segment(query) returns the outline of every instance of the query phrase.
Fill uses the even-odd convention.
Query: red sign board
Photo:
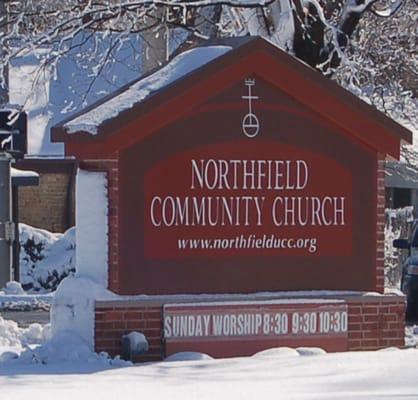
[[[187,117],[161,129],[145,140],[121,152],[119,203],[119,291],[124,294],[239,293],[286,290],[373,290],[375,282],[376,232],[376,155],[366,147],[350,138],[327,121],[323,121],[292,99],[261,80],[251,80],[251,93],[246,80],[229,88]]]
[[[66,155],[75,156],[82,161],[81,168],[109,170],[109,287],[119,294],[246,293],[265,291],[314,290],[350,290],[369,291],[380,289],[382,284],[382,205],[382,161],[387,154],[398,158],[400,139],[411,141],[411,134],[336,85],[261,38],[244,39],[238,44],[234,38],[231,51],[185,76],[180,68],[177,80],[132,102],[132,106],[102,121],[97,127],[97,136],[81,131],[67,135],[69,124],[85,127],[68,121],[52,130],[53,139],[66,141]],[[103,100],[107,107],[125,96],[128,87]],[[95,111],[83,110],[82,115]]]
[[[144,241],[145,257],[152,259],[162,259],[204,257],[231,257],[239,255],[275,256],[286,255],[308,256],[321,255],[350,255],[352,250],[352,176],[349,170],[340,165],[334,160],[306,149],[261,139],[256,142],[245,139],[197,148],[177,154],[156,164],[145,176],[145,234]],[[255,156],[254,148],[261,156]]]
[[[346,302],[340,301],[312,300],[286,301],[270,301],[206,303],[165,305],[164,310],[164,335],[167,355],[182,351],[198,351],[207,353],[213,356],[227,356],[250,355],[264,349],[281,346],[290,346],[294,347],[309,346],[321,347],[328,351],[342,351],[347,349],[348,331],[348,315]]]

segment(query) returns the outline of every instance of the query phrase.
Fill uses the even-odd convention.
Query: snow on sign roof
[[[166,87],[178,79],[182,77],[230,51],[233,47],[225,46],[209,46],[207,47],[201,47],[189,50],[177,56],[168,64],[156,72],[141,80],[133,84],[130,88],[125,91],[81,115],[65,123],[64,126],[68,133],[73,133],[81,131],[96,135],[99,127],[104,121],[111,119],[117,116],[123,111],[133,107],[137,103],[145,99],[154,93]]]
[[[235,38],[224,38],[203,43],[201,47],[190,50],[179,55],[168,64],[156,72],[132,82],[51,128],[52,141],[73,144],[66,147],[66,155],[76,156],[87,155],[91,156],[108,151],[113,152],[131,145],[135,142],[142,139],[160,126],[180,118],[186,107],[196,107],[196,102],[202,103],[219,91],[224,89],[225,85],[255,74],[277,90],[293,98],[320,118],[333,124],[349,134],[355,139],[378,151],[394,158],[399,158],[399,145],[401,141],[411,143],[413,138],[410,132],[374,108],[361,100],[315,70],[280,49],[277,45],[257,36]],[[121,128],[134,122],[142,127],[131,134]],[[104,147],[98,144],[103,144],[106,137],[110,137]],[[83,146],[89,142],[92,146]],[[180,102],[184,102],[183,106],[179,106]]]

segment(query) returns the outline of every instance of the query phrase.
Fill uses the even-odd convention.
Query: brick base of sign
[[[164,305],[172,303],[179,303],[179,299],[173,296],[148,300],[129,301],[123,300],[97,302],[95,312],[95,348],[96,352],[107,351],[112,357],[122,353],[121,340],[122,336],[132,331],[142,332],[146,337],[149,343],[149,352],[136,358],[135,362],[161,360],[168,354],[172,353],[172,343],[166,342],[163,329]],[[335,300],[344,301],[347,306],[348,318],[348,327],[346,335],[346,346],[340,347],[322,340],[322,347],[332,350],[373,350],[393,346],[404,347],[405,315],[405,299],[401,296],[337,296],[327,297],[328,300]],[[273,346],[289,346],[289,341],[284,340],[282,344],[279,338],[273,341],[260,338],[260,342],[253,347],[258,350],[266,349]],[[290,342],[293,347],[306,346],[306,339],[302,339],[300,344],[294,340]],[[206,303],[191,297],[188,303],[182,302],[187,308],[190,303],[199,301],[202,306]],[[238,303],[255,300],[250,294],[244,301],[241,297]],[[196,346],[190,349],[195,351],[199,349],[198,341],[194,341]],[[291,297],[292,301],[300,302],[301,298]],[[214,356],[220,356],[219,351],[214,350]],[[188,350],[182,344],[181,350]],[[239,354],[239,345],[236,350]],[[332,336],[328,340],[333,341]],[[222,342],[219,348],[223,348]],[[226,354],[229,356],[238,354]],[[278,298],[283,299],[283,295]],[[231,301],[236,301],[231,297]]]
[[[95,313],[95,352],[105,351],[112,356],[120,355],[122,353],[121,342],[122,336],[136,330],[144,334],[149,344],[149,350],[147,354],[134,361],[157,361],[164,358],[164,352],[162,322],[162,306],[133,304],[130,302],[125,304],[121,302],[110,305],[97,303]]]
[[[399,347],[404,347],[405,327],[405,301],[404,297],[384,296],[368,297],[363,300],[361,298],[347,299],[348,307],[348,346],[349,350],[373,350],[392,346]]]

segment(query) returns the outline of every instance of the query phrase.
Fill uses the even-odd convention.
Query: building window
[[[398,209],[396,208],[401,208],[407,206],[411,206],[411,189],[401,188],[394,188],[393,191],[393,208]]]

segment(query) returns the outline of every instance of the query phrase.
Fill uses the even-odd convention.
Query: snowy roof
[[[172,84],[213,61],[219,58],[232,50],[238,48],[247,43],[255,40],[257,38],[248,36],[246,37],[240,37],[217,39],[212,39],[205,42],[199,47],[188,50],[178,55],[165,65],[154,70],[144,76],[141,76],[80,111],[63,120],[52,129],[58,127],[62,128],[69,134],[83,132],[93,135],[97,135],[99,126],[105,122],[116,117],[124,111],[128,110],[166,88]],[[61,140],[52,140],[56,142]]]
[[[399,141],[412,143],[411,132],[307,65],[288,54],[272,43],[260,37],[237,37],[205,42],[202,46],[182,53],[165,66],[147,76],[138,79],[60,123],[52,128],[52,139],[56,142],[95,142],[108,135],[123,135],[112,141],[112,152],[127,146],[146,134],[144,129],[137,130],[134,136],[127,137],[121,128],[135,119],[137,126],[145,126],[141,118],[155,122],[168,121],[168,116],[175,112],[170,118],[180,118],[182,109],[174,110],[171,100],[180,97],[192,107],[196,104],[196,97],[186,95],[192,92],[194,87],[202,86],[203,82],[211,80],[212,83],[205,85],[206,92],[201,94],[199,101],[203,101],[207,93],[217,90],[214,86],[223,86],[227,80],[230,85],[234,79],[242,79],[246,76],[258,75],[280,90],[288,94],[320,117],[335,124],[361,142],[383,154],[388,154],[395,158],[399,158]],[[214,76],[224,78],[214,80]]]
[[[12,167],[11,169],[11,173],[12,183],[14,186],[35,186],[39,184],[39,174],[33,171],[25,170],[20,170]]]
[[[158,91],[166,87],[180,78],[223,55],[232,49],[230,46],[209,46],[195,48],[182,53],[176,57],[168,64],[154,73],[139,81],[133,84],[126,90],[77,117],[64,124],[68,133],[72,133],[82,131],[95,135],[99,126],[106,120],[116,117],[123,111],[132,107]]]
[[[39,178],[39,174],[36,172],[35,171],[21,170],[15,168],[11,168],[11,175],[13,178],[16,177],[36,178]]]

